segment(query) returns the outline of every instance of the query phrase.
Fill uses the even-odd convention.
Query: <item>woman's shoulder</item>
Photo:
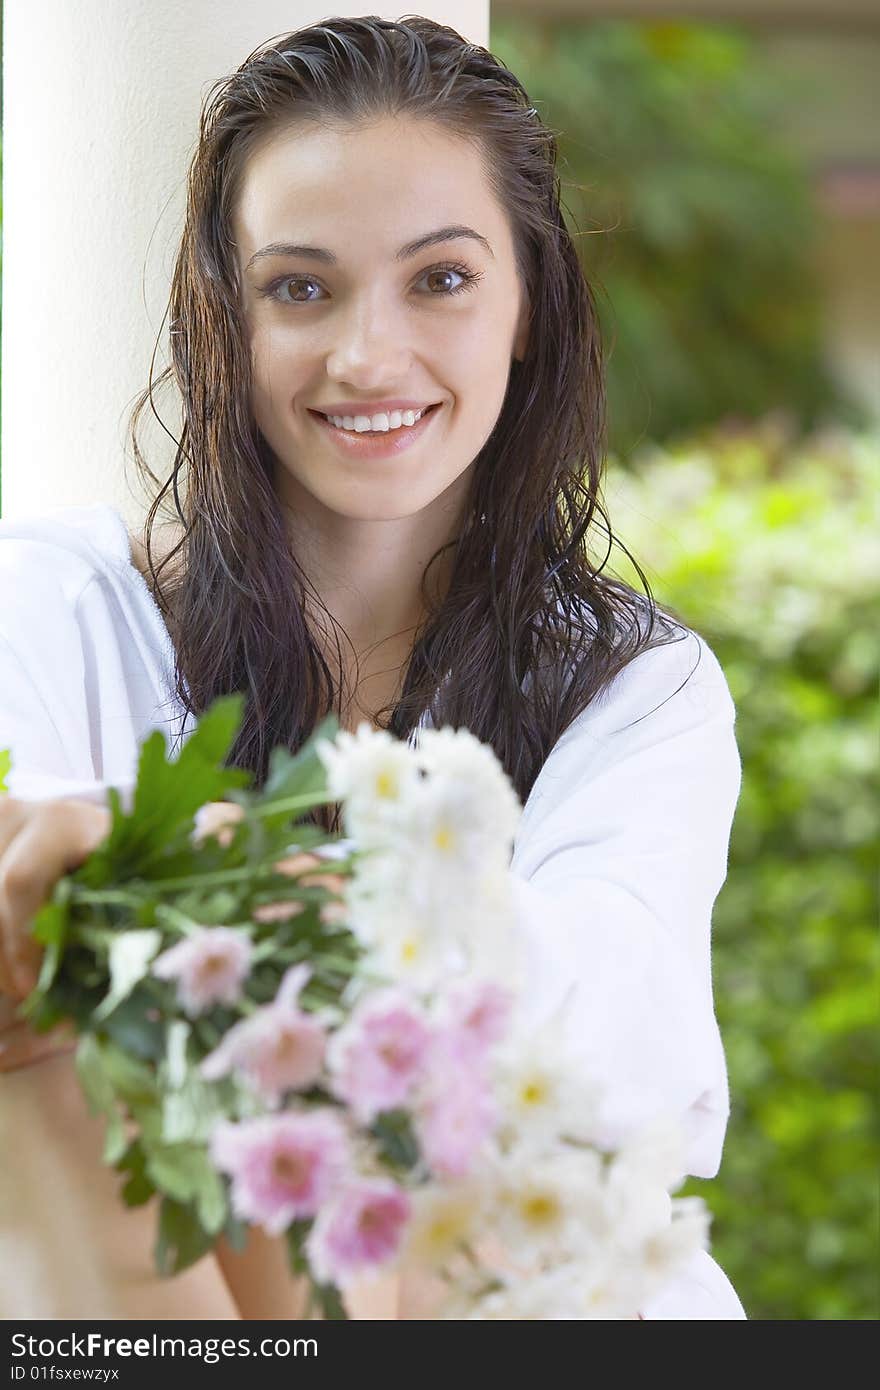
[[[660,720],[691,719],[719,715],[733,717],[735,712],[728,682],[720,660],[706,636],[689,626],[678,624],[670,628],[664,639],[643,647],[623,668],[604,690],[597,703],[594,714],[611,705],[619,712],[640,719],[656,711]]]
[[[150,551],[154,569],[158,571],[180,542],[184,534],[183,524],[175,519],[154,524],[150,538]],[[152,580],[144,527],[140,526],[127,531],[131,563],[149,584]]]
[[[56,611],[58,603],[75,606],[83,592],[98,575],[114,575],[127,563],[129,556],[125,526],[121,516],[112,507],[98,504],[89,506],[56,507],[40,513],[0,519],[0,606],[7,617],[12,611],[30,613],[44,622],[50,611]]]
[[[683,777],[686,765],[696,760],[708,770],[720,761],[733,779],[739,776],[740,762],[734,733],[736,710],[724,670],[710,642],[697,630],[681,624],[669,640],[641,647],[571,721],[550,751],[533,788],[533,799],[539,800],[551,789],[561,796],[622,771],[640,767],[644,778]]]
[[[615,673],[607,677],[562,736],[563,741],[577,732],[610,733],[653,715],[652,730],[665,723],[719,715],[732,720],[736,714],[725,671],[708,637],[644,596],[633,591],[630,604],[614,611],[614,638],[603,637],[603,666],[608,662],[609,647],[613,646],[611,668]],[[597,620],[589,605],[576,603],[572,606],[582,638],[572,645],[574,665],[594,662],[594,643],[599,640]]]
[[[150,643],[163,650],[168,640],[152,592],[142,530],[129,528],[123,515],[112,505],[97,504],[49,509],[44,512],[0,520],[0,635],[13,650],[50,652],[68,628],[72,632],[93,629],[95,637],[117,631],[122,641],[130,631],[145,632]],[[163,527],[153,546],[154,563],[174,545],[173,527]]]

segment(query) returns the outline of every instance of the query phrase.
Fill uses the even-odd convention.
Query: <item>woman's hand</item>
[[[30,927],[35,916],[50,898],[58,880],[78,867],[108,835],[112,819],[110,810],[79,799],[64,799],[47,802],[30,802],[5,795],[0,798],[0,1072],[16,1069],[61,1051],[69,1051],[74,1044],[73,1029],[64,1024],[46,1034],[38,1034],[16,1016],[15,1006],[35,988],[44,949],[32,937]]]
[[[16,1006],[35,988],[44,949],[33,939],[30,929],[34,917],[49,899],[59,879],[79,866],[108,835],[113,818],[109,809],[78,799],[60,799],[47,802],[30,802],[5,795],[0,797],[0,1072],[11,1071],[60,1052],[70,1051],[75,1044],[74,1030],[66,1024],[40,1035],[16,1015]],[[232,825],[243,816],[243,808],[232,802],[211,802],[202,807],[196,820],[196,840],[213,833],[224,843],[232,833]],[[332,893],[342,893],[345,877],[325,872],[304,876],[304,870],[327,862],[312,853],[300,853],[278,861],[278,871],[297,877],[304,886],[323,885]],[[273,915],[299,910],[296,904],[269,904],[257,910],[261,920],[272,920]]]

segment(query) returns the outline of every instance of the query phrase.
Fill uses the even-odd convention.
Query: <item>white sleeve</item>
[[[553,748],[526,803],[511,864],[528,987],[527,1016],[535,1024],[545,1021],[566,996],[573,995],[565,1015],[566,1038],[581,1065],[604,1087],[608,1099],[601,1113],[599,1141],[613,1147],[654,1116],[671,1115],[684,1125],[686,1172],[707,1179],[718,1172],[729,1110],[727,1071],[713,1004],[710,941],[712,907],[726,875],[730,832],[741,783],[741,765],[734,733],[735,710],[721,666],[703,638],[689,630],[687,639],[641,653],[578,718]]]
[[[26,800],[40,801],[61,798],[81,798],[100,805],[109,805],[107,794],[110,784],[96,777],[91,754],[91,741],[81,669],[83,660],[71,641],[71,650],[57,649],[51,666],[42,658],[39,643],[33,643],[33,661],[27,664],[10,643],[0,635],[0,749],[10,749],[13,764],[5,782],[9,795]],[[134,783],[120,785],[123,806],[129,810]],[[57,636],[64,630],[59,623]]]

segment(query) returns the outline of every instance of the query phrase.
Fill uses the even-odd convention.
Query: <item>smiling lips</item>
[[[393,427],[391,423],[398,413],[393,412],[389,418],[389,428],[377,431],[342,427],[335,425],[323,414],[317,411],[310,411],[320,428],[327,432],[329,438],[341,448],[358,457],[365,458],[375,458],[395,455],[410,447],[425,434],[441,408],[440,404],[427,407],[411,425],[403,422]],[[371,417],[342,417],[350,420],[353,425],[357,420]],[[404,415],[404,421],[408,412],[398,412]]]
[[[324,412],[325,416],[337,427],[358,433],[384,433],[395,429],[412,427],[424,413],[424,409],[414,410],[407,409],[375,413],[371,416],[358,413],[352,414],[346,413]]]

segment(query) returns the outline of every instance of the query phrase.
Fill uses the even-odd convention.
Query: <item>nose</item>
[[[412,355],[402,314],[390,304],[380,303],[377,295],[355,297],[349,310],[333,316],[331,345],[327,355],[327,375],[336,383],[348,383],[362,390],[376,389],[406,379]]]

